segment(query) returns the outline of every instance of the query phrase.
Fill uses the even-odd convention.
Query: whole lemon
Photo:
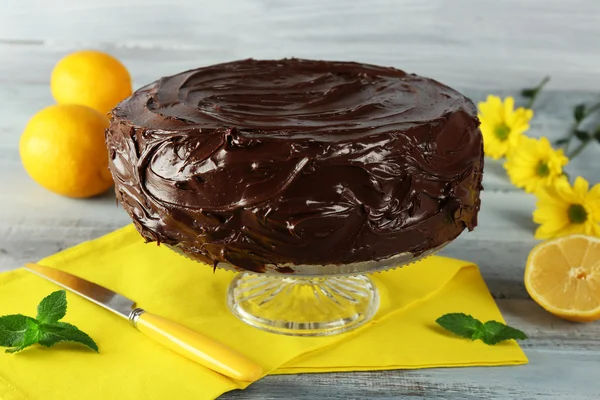
[[[122,100],[131,95],[132,87],[130,75],[124,65],[114,57],[100,51],[86,50],[70,54],[61,59],[53,69],[51,77],[51,91],[56,101],[61,104],[81,104],[92,108],[102,113],[106,114]]]
[[[20,154],[25,170],[39,184],[52,192],[71,197],[89,197],[102,193],[111,187],[113,182],[108,167],[108,158],[104,140],[104,133],[109,124],[108,118],[93,109],[83,105],[67,104],[60,104],[50,106],[40,111],[30,119],[20,139]]]

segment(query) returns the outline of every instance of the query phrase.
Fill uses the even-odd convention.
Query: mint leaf
[[[478,339],[483,326],[483,325],[480,321],[469,315],[462,313],[450,313],[438,318],[436,321],[441,327],[461,337],[468,338],[474,340]]]
[[[67,308],[66,291],[64,290],[60,290],[52,293],[43,299],[38,305],[36,318],[41,324],[57,322],[66,315]]]
[[[55,323],[42,325],[43,334],[39,342],[42,346],[51,347],[60,342],[74,342],[82,344],[95,351],[98,352],[98,346],[91,337],[71,324],[63,322],[59,322]]]
[[[37,322],[31,318],[27,318],[26,321],[27,328],[23,336],[23,340],[19,343],[13,348],[6,350],[6,353],[14,353],[22,350],[38,342],[42,335],[40,328]]]
[[[472,340],[480,339],[485,343],[489,345],[493,345],[505,340],[516,339],[522,340],[528,338],[525,333],[517,329],[496,321],[489,321],[483,323],[470,315],[459,313],[450,313],[439,318],[435,321],[445,329],[461,337],[468,338]]]
[[[485,333],[481,339],[485,344],[493,345],[505,340],[516,339],[522,340],[527,339],[527,335],[523,332],[517,329],[496,321],[489,321],[484,324],[484,331]]]
[[[36,343],[45,346],[50,347],[60,342],[74,342],[82,344],[98,352],[98,346],[91,337],[73,325],[65,322],[59,322],[66,314],[67,306],[66,293],[63,289],[52,293],[44,298],[37,307],[37,319],[18,314],[0,317],[0,347],[10,347],[5,352],[10,353],[16,353]]]
[[[23,342],[25,333],[28,328],[27,321],[31,318],[20,314],[16,314],[14,315],[9,315],[0,317],[0,346],[5,347],[10,347],[17,346]]]

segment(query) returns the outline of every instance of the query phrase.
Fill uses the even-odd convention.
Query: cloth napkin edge
[[[272,375],[282,375],[305,374],[332,373],[360,372],[381,371],[408,370],[443,368],[458,368],[481,367],[515,366],[528,364],[529,360],[526,356],[524,360],[499,361],[489,362],[474,362],[469,364],[459,363],[427,364],[429,365],[389,365],[373,367],[374,366],[364,367],[360,366],[354,367],[333,367],[327,371],[317,370],[311,370],[307,368],[302,368],[288,367],[279,369],[274,373],[269,374]]]

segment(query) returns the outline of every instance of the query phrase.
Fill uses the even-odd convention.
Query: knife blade
[[[140,308],[136,308],[134,301],[122,295],[97,284],[63,271],[35,264],[26,264],[25,268],[31,272],[68,290],[130,321],[132,325],[147,336],[173,351],[212,370],[232,378],[245,381],[254,381],[262,376],[262,367],[230,348],[210,338],[166,318],[148,312]]]

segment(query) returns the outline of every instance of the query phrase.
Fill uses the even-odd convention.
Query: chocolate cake
[[[293,272],[295,265],[335,265],[387,259],[401,253],[420,254],[454,239],[467,227],[470,231],[477,223],[483,164],[482,140],[475,105],[460,93],[434,80],[390,68],[347,62],[334,62],[293,59],[262,61],[250,59],[195,69],[158,80],[138,90],[113,110],[107,141],[117,197],[144,239],[176,247],[189,256],[215,266],[222,262],[243,270]]]

